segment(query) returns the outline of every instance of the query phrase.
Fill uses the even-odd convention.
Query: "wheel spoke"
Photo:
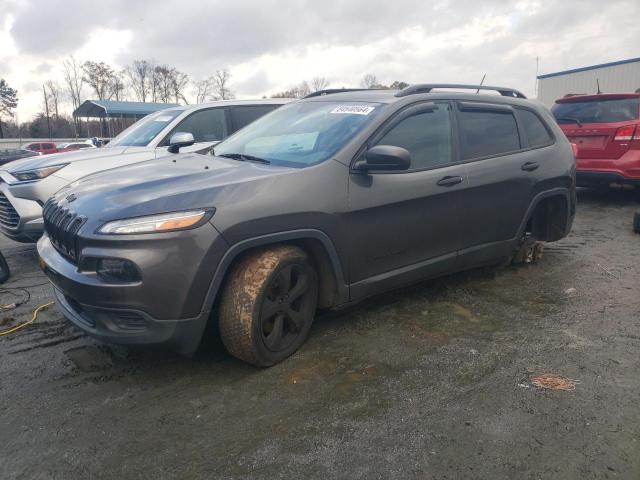
[[[297,281],[289,293],[289,301],[292,302],[294,301],[302,295],[308,291],[309,285],[309,278],[308,274],[298,275]]]
[[[295,332],[300,332],[303,328],[306,322],[305,315],[301,312],[297,312],[291,309],[287,310],[287,318],[290,329]]]
[[[277,302],[266,298],[263,301],[261,312],[261,317],[262,321],[266,321],[272,317],[277,313],[280,306]]]
[[[273,328],[270,333],[266,336],[265,341],[266,346],[271,350],[276,350],[281,342],[283,337],[284,317],[283,315],[278,315],[274,321]]]

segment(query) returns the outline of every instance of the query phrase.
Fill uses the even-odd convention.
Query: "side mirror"
[[[194,137],[191,133],[181,132],[177,132],[170,137],[168,152],[173,153],[178,153],[180,148],[192,145],[195,143]]]
[[[411,161],[411,156],[408,150],[401,147],[386,145],[379,145],[373,147],[366,152],[363,160],[358,161],[355,165],[355,170],[366,171],[398,171],[410,169]]]

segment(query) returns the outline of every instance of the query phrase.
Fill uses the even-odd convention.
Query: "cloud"
[[[238,96],[259,96],[281,90],[318,75],[328,78],[334,86],[357,86],[365,73],[373,73],[384,83],[400,80],[411,82],[445,81],[458,83],[479,81],[486,72],[488,83],[511,85],[532,95],[535,81],[536,57],[540,57],[541,73],[637,56],[640,32],[636,25],[640,12],[638,0],[607,2],[592,0],[511,0],[438,0],[429,3],[422,0],[326,0],[320,4],[315,0],[242,0],[181,0],[180,4],[167,0],[148,1],[110,0],[91,2],[84,0],[0,0],[0,11],[9,13],[0,24],[0,75],[7,75],[19,88],[31,80],[39,83],[59,73],[57,67],[48,72],[33,70],[43,64],[58,65],[71,53],[81,60],[107,61],[120,69],[135,59],[146,58],[177,67],[197,80],[209,77],[216,69],[229,68],[232,74],[232,86]]]

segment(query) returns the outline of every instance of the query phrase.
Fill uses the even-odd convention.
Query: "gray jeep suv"
[[[503,263],[536,241],[556,241],[569,234],[575,211],[575,160],[571,146],[547,110],[513,89],[496,88],[500,95],[447,92],[444,85],[414,85],[400,91],[325,91],[279,108],[217,145],[211,155],[181,154],[100,173],[70,185],[48,201],[44,208],[45,234],[38,243],[41,265],[53,284],[58,306],[69,320],[88,333],[108,342],[131,344],[164,344],[186,354],[197,350],[208,322],[213,322],[230,354],[255,365],[270,366],[292,354],[305,341],[317,308],[338,308],[410,283],[466,269]]]

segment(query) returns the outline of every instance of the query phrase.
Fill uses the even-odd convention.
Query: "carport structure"
[[[79,118],[90,119],[100,119],[100,131],[90,132],[90,124],[87,120],[88,136],[107,136],[111,138],[135,122],[147,115],[168,108],[176,106],[178,104],[137,102],[127,101],[97,100],[85,100],[72,114],[77,124]]]

